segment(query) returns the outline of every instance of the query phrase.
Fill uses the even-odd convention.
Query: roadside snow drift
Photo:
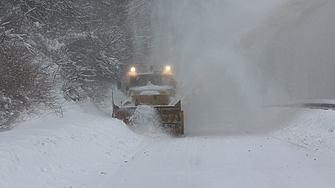
[[[123,122],[113,119],[109,116],[105,115],[87,104],[83,104],[82,109],[73,103],[72,105],[67,106],[63,119],[52,115],[45,117],[36,118],[20,124],[12,130],[5,132],[0,132],[0,187],[9,188],[32,187],[36,188],[57,187],[97,187],[106,180],[107,176],[113,172],[115,166],[122,164],[121,160],[125,157],[125,153],[136,146],[142,139],[142,137],[131,132]]]
[[[290,119],[286,119],[286,127],[283,128],[274,132],[273,136],[290,143],[292,143],[311,150],[320,151],[318,152],[329,154],[335,157],[335,135],[334,131],[335,127],[335,111],[333,110],[306,109],[301,109],[296,113],[294,118]]]

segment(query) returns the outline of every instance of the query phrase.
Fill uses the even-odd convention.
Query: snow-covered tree
[[[53,1],[45,0],[0,0],[0,41],[2,58],[9,58],[11,54],[15,58],[19,57],[17,53],[25,53],[26,60],[19,59],[15,60],[23,66],[33,66],[48,67],[53,67],[53,69],[48,69],[50,75],[56,76],[62,78],[63,90],[66,98],[76,100],[87,98],[103,100],[106,96],[104,92],[108,91],[113,83],[120,79],[124,68],[135,59],[133,51],[133,40],[132,31],[128,17],[128,0],[99,0],[95,1],[83,0],[68,0],[70,1],[58,0]],[[20,95],[9,95],[7,89],[2,94],[4,100],[10,98],[12,102],[23,96]],[[1,76],[7,77],[10,75],[4,70],[8,65],[1,61],[2,72]],[[34,84],[28,84],[29,89],[36,89]],[[27,77],[27,81],[35,79]],[[13,76],[19,82],[19,77]]]
[[[18,116],[21,111],[36,105],[51,108],[55,108],[55,97],[53,90],[52,78],[49,73],[50,67],[36,58],[25,46],[0,46],[0,63],[0,99],[1,103],[0,108],[0,118],[1,120],[0,125],[6,124],[11,120]]]

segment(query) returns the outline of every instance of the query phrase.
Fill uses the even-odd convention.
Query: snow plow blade
[[[181,100],[174,105],[175,106],[169,105],[162,105],[152,106],[160,117],[161,125],[164,130],[170,133],[172,133],[176,135],[180,135],[184,134],[184,114],[182,109],[181,111]],[[131,118],[135,111],[137,107],[127,107],[121,108],[113,104],[113,112],[112,116],[115,118],[119,119],[126,123],[128,126],[131,122]]]

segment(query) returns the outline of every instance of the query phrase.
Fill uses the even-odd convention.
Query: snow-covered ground
[[[99,111],[90,105],[84,104],[78,106],[74,104],[70,104],[66,106],[63,119],[57,116],[51,115],[35,118],[19,124],[13,130],[0,132],[0,187],[7,188],[11,187],[14,188],[24,187],[28,188],[35,187],[68,187],[98,187],[115,169],[115,167],[122,164],[122,159],[127,157],[125,154],[140,143],[143,137],[135,134],[131,131],[121,122],[112,118],[108,115]]]
[[[229,133],[229,124],[223,122],[228,128],[224,131],[214,134],[202,132],[198,125],[187,124],[186,135],[181,137],[172,137],[161,133],[145,134],[134,133],[124,124],[99,111],[87,102],[79,106],[68,104],[63,118],[51,115],[44,117],[39,117],[20,124],[12,130],[0,133],[0,155],[1,159],[0,170],[0,187],[12,188],[29,187],[39,188],[54,187],[157,187],[243,187],[332,187],[335,182],[335,159],[335,136],[333,131],[335,127],[335,110],[325,110],[274,108],[269,109],[273,117],[270,132],[250,133],[244,131]],[[286,111],[290,112],[289,118]],[[214,127],[209,125],[208,129]]]
[[[318,151],[321,153],[328,154],[333,157],[335,157],[335,135],[334,131],[335,125],[335,111],[333,110],[304,109],[300,109],[295,115],[295,117],[288,121],[287,124],[288,126],[274,132],[273,135],[277,138],[310,150]]]

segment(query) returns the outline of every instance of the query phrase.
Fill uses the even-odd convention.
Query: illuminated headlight
[[[170,71],[171,69],[171,67],[170,66],[166,66],[166,71]]]
[[[130,71],[133,72],[137,71],[136,70],[136,68],[135,67],[131,67]]]

